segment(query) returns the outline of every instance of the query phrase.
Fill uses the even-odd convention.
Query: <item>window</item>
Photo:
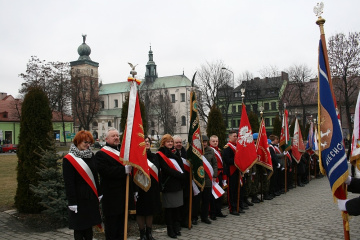
[[[269,103],[264,103],[264,110],[269,110]]]
[[[242,109],[242,105],[238,105],[238,112],[241,113]]]
[[[232,113],[236,113],[236,106],[232,106]]]
[[[104,101],[101,101],[100,104],[101,108],[104,109]]]
[[[97,127],[98,126],[98,122],[96,121],[94,121],[92,125],[93,127]]]
[[[108,121],[108,127],[111,127],[112,125],[111,121]]]
[[[237,126],[240,126],[240,120],[241,119],[237,120]]]
[[[236,126],[236,120],[232,120],[232,128],[235,128]]]
[[[276,110],[276,102],[271,102],[271,110]]]
[[[224,120],[224,124],[227,129],[228,127],[228,122]]]
[[[6,112],[3,112],[3,118],[8,118],[8,112],[4,111]]]
[[[258,110],[258,104],[253,104],[252,107],[253,108],[253,112],[255,112],[255,114]]]
[[[183,116],[181,118],[181,124],[182,126],[186,126],[186,118],[187,117]]]
[[[175,94],[171,94],[171,102],[174,103],[175,103]]]
[[[114,108],[118,108],[118,99],[115,99],[114,102]]]
[[[154,121],[151,121],[151,127],[154,127]]]
[[[270,119],[269,118],[265,118],[265,127],[269,127],[270,125]]]
[[[275,120],[275,118],[272,118],[272,126],[274,126]]]
[[[181,93],[181,102],[185,102],[185,93]]]
[[[246,105],[246,111],[249,112],[251,111],[251,105]]]
[[[155,136],[153,135],[155,135],[155,130],[151,130],[151,135]]]

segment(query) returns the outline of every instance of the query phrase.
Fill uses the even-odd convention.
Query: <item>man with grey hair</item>
[[[175,155],[181,157],[185,168],[186,180],[184,184],[183,194],[183,198],[182,215],[181,223],[182,227],[188,227],[188,223],[189,203],[189,198],[190,188],[189,190],[190,179],[188,169],[186,166],[188,164],[186,160],[187,158],[186,151],[182,144],[182,138],[178,135],[174,135],[173,137],[174,141]]]
[[[124,235],[124,226],[126,186],[126,177],[131,171],[131,165],[124,165],[119,161],[120,149],[120,142],[118,129],[113,128],[109,128],[106,134],[106,139],[105,137],[106,145],[101,150],[97,152],[95,156],[99,174],[100,176],[100,184],[103,191],[102,206],[102,210],[105,217],[105,233],[106,239],[123,239]],[[133,194],[129,194],[129,196],[133,196]]]

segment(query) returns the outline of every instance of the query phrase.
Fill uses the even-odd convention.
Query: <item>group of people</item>
[[[234,158],[236,149],[237,131],[230,131],[228,137],[229,141],[222,150],[218,147],[219,141],[218,136],[202,136],[204,166],[208,169],[205,174],[205,184],[202,192],[190,178],[190,165],[187,159],[187,152],[183,146],[181,137],[166,134],[161,138],[159,150],[155,153],[150,152],[151,140],[148,136],[144,139],[149,168],[151,168],[151,186],[149,190],[145,191],[134,184],[130,184],[129,209],[136,209],[136,219],[139,229],[141,240],[153,240],[152,231],[153,215],[160,213],[164,207],[165,222],[167,226],[167,234],[171,239],[181,235],[181,227],[192,227],[198,224],[199,218],[202,223],[209,224],[219,218],[227,217],[222,212],[223,196],[216,196],[212,190],[214,183],[227,190],[229,214],[237,215],[260,201],[257,194],[264,193],[264,199],[269,200],[284,193],[284,169],[283,156],[278,147],[279,137],[270,135],[271,142],[269,146],[274,170],[271,177],[267,177],[270,172],[262,166],[255,164],[247,173],[241,173],[234,164]],[[126,184],[126,178],[132,171],[132,166],[123,164],[119,159],[120,153],[120,145],[119,132],[114,128],[110,128],[105,137],[106,145],[94,154],[89,146],[95,142],[89,131],[79,131],[76,135],[68,153],[63,160],[63,171],[69,214],[69,228],[74,230],[74,239],[92,239],[93,235],[92,227],[101,224],[103,215],[106,240],[123,239],[124,235],[124,227]],[[304,179],[302,174],[298,182],[299,187],[303,183]],[[190,196],[192,201],[191,211],[189,211],[190,205]]]

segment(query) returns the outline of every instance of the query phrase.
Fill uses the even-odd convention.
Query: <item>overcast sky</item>
[[[319,35],[319,28],[314,22],[318,19],[312,11],[318,1],[310,0],[228,0],[151,0],[89,0],[83,1],[69,0],[0,0],[0,91],[16,96],[23,80],[17,76],[26,71],[26,65],[32,54],[43,60],[68,62],[78,60],[77,48],[82,42],[82,34],[87,34],[87,44],[92,48],[91,59],[99,63],[100,79],[105,83],[126,81],[130,68],[127,62],[138,64],[137,70],[140,77],[145,76],[145,66],[148,60],[148,51],[151,44],[159,76],[179,75],[184,71],[186,76],[191,79],[192,75],[203,64],[221,59],[227,68],[232,70],[236,78],[245,71],[251,72],[255,77],[260,76],[259,71],[271,65],[283,70],[294,64],[305,64],[317,72],[317,54]],[[325,33],[327,38],[337,33],[344,33],[360,31],[360,19],[359,15],[360,1],[356,0],[324,0]]]

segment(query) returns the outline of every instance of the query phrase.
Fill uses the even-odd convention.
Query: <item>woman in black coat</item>
[[[74,230],[74,240],[89,240],[93,238],[92,226],[101,224],[101,218],[99,208],[99,199],[102,197],[99,189],[98,175],[94,157],[89,145],[95,143],[91,133],[87,131],[79,131],[75,136],[69,152],[63,159],[63,174],[65,185],[65,189],[68,202],[69,214],[69,228]]]
[[[177,235],[181,235],[180,230],[181,211],[181,207],[183,204],[183,187],[185,180],[184,168],[183,163],[181,158],[177,156],[172,152],[174,143],[172,136],[166,133],[161,140],[159,150],[156,155],[160,165],[161,171],[162,200],[163,206],[165,209],[165,220],[167,227],[167,233],[169,237],[173,238],[177,238]]]
[[[140,240],[155,240],[152,236],[152,229],[153,215],[160,212],[161,208],[160,196],[159,183],[158,172],[159,174],[159,163],[157,158],[155,154],[151,152],[150,148],[151,146],[151,140],[148,136],[145,139],[145,144],[147,156],[149,166],[153,171],[154,176],[150,174],[151,178],[151,185],[150,189],[146,192],[140,188],[137,189],[138,195],[137,194],[136,211],[136,219],[139,227],[140,233]]]

